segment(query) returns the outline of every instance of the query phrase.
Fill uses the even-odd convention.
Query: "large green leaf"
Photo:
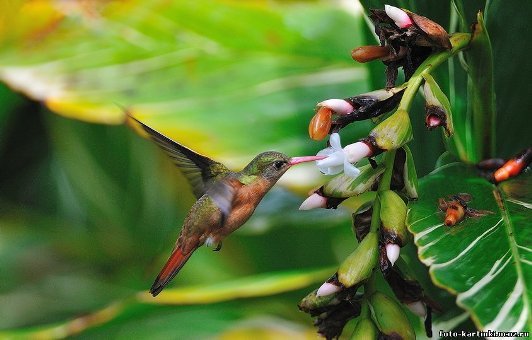
[[[365,66],[354,64],[349,55],[350,49],[360,44],[358,32],[362,24],[360,18],[339,7],[317,4],[246,2],[162,0],[138,1],[87,2],[84,7],[78,2],[26,2],[10,21],[11,30],[0,31],[0,79],[16,89],[35,99],[44,101],[51,110],[68,117],[99,123],[120,124],[124,120],[123,107],[127,107],[138,117],[162,132],[202,153],[217,157],[233,166],[242,165],[262,150],[277,149],[287,153],[314,152],[323,145],[307,141],[306,130],[316,102],[331,97],[347,97],[367,90]],[[368,126],[361,123],[352,138],[360,138]]]
[[[532,321],[530,314],[530,304],[532,289],[532,275],[529,267],[532,263],[532,256],[530,220],[532,204],[532,175],[529,173],[495,186],[477,175],[474,169],[459,163],[450,163],[436,170],[421,180],[419,186],[420,200],[411,204],[407,219],[410,231],[415,235],[414,239],[418,249],[418,255],[422,262],[429,266],[432,279],[438,285],[457,295],[457,303],[469,312],[473,320],[480,329],[493,330],[529,331]],[[455,226],[448,227],[443,224],[444,213],[438,209],[438,198],[445,198],[450,195],[465,192],[470,193],[472,197],[469,207],[476,209],[489,210],[494,213],[482,217],[468,218]]]
[[[161,298],[155,299],[146,292],[141,292],[128,298],[113,303],[104,308],[93,313],[60,323],[56,323],[42,326],[0,331],[0,338],[61,338],[87,331],[90,338],[93,327],[101,326],[105,332],[135,332],[135,334],[148,334],[156,330],[179,338],[183,336],[174,328],[177,323],[181,331],[187,330],[188,334],[199,330],[196,324],[190,323],[194,317],[183,320],[188,307],[168,309],[165,305],[189,305],[227,302],[235,304],[234,300],[242,298],[258,298],[297,290],[322,281],[328,276],[332,268],[323,269],[305,270],[272,273],[223,282],[217,282],[200,286],[166,290],[161,294]],[[241,309],[225,310],[218,305],[200,312],[226,317],[215,321],[203,316],[203,321],[209,327],[200,327],[199,331],[212,335],[224,328],[230,328],[238,315],[241,319],[250,310],[256,309],[263,313],[267,311],[263,308],[251,306],[245,311]],[[160,305],[160,309],[153,309],[144,304]],[[151,334],[151,338],[163,336],[157,333]],[[257,303],[266,304],[255,299],[255,306]],[[189,335],[194,339],[198,336]],[[170,324],[170,318],[175,320]],[[96,333],[102,330],[101,327]]]

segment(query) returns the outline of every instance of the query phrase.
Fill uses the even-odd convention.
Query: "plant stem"
[[[438,66],[453,56],[460,51],[468,47],[471,35],[467,33],[455,33],[450,38],[452,49],[447,51],[443,51],[430,56],[419,66],[407,83],[407,87],[404,93],[398,108],[398,110],[402,110],[409,111],[414,98],[423,79],[423,74],[429,74]]]
[[[362,300],[360,317],[361,319],[365,318],[369,318],[370,316],[369,307],[368,303],[367,298],[365,298]],[[367,284],[366,285],[367,287]]]
[[[380,226],[380,210],[381,206],[380,199],[380,193],[386,190],[389,190],[390,187],[394,161],[395,160],[396,150],[390,150],[386,152],[384,162],[385,166],[385,170],[380,180],[376,198],[374,201],[373,206],[372,216],[370,228],[370,232],[377,232]]]
[[[390,150],[386,152],[384,162],[385,166],[385,170],[379,183],[378,191],[376,199],[374,200],[373,207],[371,223],[370,228],[370,232],[377,232],[379,228],[380,224],[380,208],[381,206],[379,194],[385,190],[389,190],[390,186],[393,169],[393,166],[395,158],[396,150]]]

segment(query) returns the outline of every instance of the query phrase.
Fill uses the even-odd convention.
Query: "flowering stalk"
[[[337,338],[348,318],[359,317],[353,337],[358,338],[371,334],[371,339],[375,337],[375,328],[380,336],[400,335],[405,339],[414,338],[414,333],[403,311],[396,301],[383,294],[375,284],[377,272],[381,271],[399,301],[424,318],[428,335],[431,322],[429,299],[424,296],[423,290],[417,281],[404,279],[395,263],[400,260],[400,249],[410,238],[405,226],[407,208],[404,199],[417,199],[417,177],[412,157],[406,145],[412,138],[410,111],[414,98],[424,81],[429,95],[428,106],[431,110],[427,116],[430,127],[443,126],[448,135],[452,135],[452,120],[449,102],[431,75],[435,68],[469,46],[472,35],[465,33],[456,33],[450,37],[443,28],[429,19],[403,9],[388,6],[383,10],[371,10],[370,18],[375,24],[375,31],[380,39],[380,46],[365,46],[354,49],[352,57],[361,63],[380,59],[386,66],[386,88],[344,99],[329,99],[319,103],[315,116],[309,126],[309,135],[317,141],[330,134],[329,147],[317,154],[328,157],[315,163],[323,174],[340,174],[321,187],[303,203],[301,209],[320,207],[334,207],[345,200],[347,206],[353,207],[353,228],[359,244],[355,249],[341,264],[336,272],[316,290],[308,295],[303,301],[328,301],[328,312],[320,315],[316,322],[323,325],[333,315],[341,321],[342,328],[335,327],[329,334]],[[372,118],[393,112],[373,128],[367,137],[342,147],[338,131],[356,121]],[[332,307],[347,302],[355,305],[359,310],[345,316]],[[397,72],[401,67],[404,72],[406,83],[396,87]],[[367,157],[371,164],[356,169],[353,164]],[[313,302],[312,307],[316,315],[324,310]],[[370,195],[363,199],[357,198],[366,193]],[[375,159],[382,152],[384,157]],[[363,293],[357,291],[363,285]],[[357,202],[351,200],[355,195]]]

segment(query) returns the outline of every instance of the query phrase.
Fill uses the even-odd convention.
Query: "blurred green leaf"
[[[220,158],[231,166],[242,165],[260,151],[276,148],[290,154],[316,151],[306,137],[306,125],[312,114],[312,103],[331,96],[345,97],[367,90],[365,67],[353,64],[349,57],[349,49],[361,43],[356,33],[361,27],[360,19],[341,9],[319,4],[278,3],[268,6],[261,2],[233,2],[209,1],[198,4],[188,1],[159,1],[146,2],[138,1],[82,4],[77,2],[26,3],[13,24],[16,29],[4,32],[3,39],[8,42],[0,50],[0,79],[35,99],[42,100],[54,111],[64,116],[95,122],[116,124],[124,121],[121,106],[128,107],[136,116],[155,128],[202,153]],[[50,20],[27,21],[28,17],[36,16],[37,11]],[[359,129],[353,138],[364,133]]]
[[[149,321],[154,310],[150,308],[145,308],[141,304],[174,305],[204,304],[227,301],[232,301],[239,298],[246,298],[268,296],[304,288],[313,283],[321,282],[328,276],[332,269],[326,269],[293,271],[289,272],[270,273],[261,275],[196,287],[188,287],[177,289],[168,289],[155,299],[146,292],[138,293],[135,297],[116,302],[98,311],[63,323],[17,330],[0,332],[0,336],[10,337],[61,338],[73,335],[101,325],[109,324],[103,327],[113,329],[115,324],[125,320],[142,316],[143,320],[138,326],[129,325],[124,331],[135,333],[139,332],[148,334],[154,331]],[[197,331],[210,333],[213,331],[220,332],[219,325],[228,329],[234,320],[231,316],[228,320],[210,323],[207,328],[203,327],[198,328],[195,324],[181,320],[181,329],[189,329],[185,334],[192,334]],[[174,319],[174,314],[165,309],[156,311],[157,317],[153,321],[162,325],[168,319]],[[215,307],[207,312],[218,316],[220,311]],[[166,330],[166,326],[157,326],[164,328],[157,331],[163,331],[167,334],[173,330]],[[240,310],[238,314],[242,317],[244,311]],[[180,334],[173,331],[173,336]],[[180,316],[184,313],[178,310]]]
[[[333,97],[346,97],[382,87],[383,66],[379,63],[355,65],[348,55],[351,48],[376,40],[359,16],[336,6],[315,2],[207,1],[200,4],[188,1],[14,1],[0,2],[0,79],[13,88],[42,102],[60,115],[92,122],[118,124],[122,122],[122,107],[129,107],[141,120],[197,150],[238,169],[260,151],[275,149],[292,154],[312,153],[324,146],[309,141],[306,128],[316,102]],[[147,288],[174,241],[184,215],[194,200],[187,185],[156,147],[121,127],[91,125],[51,115],[34,102],[25,101],[4,87],[0,89],[0,300],[0,328],[26,327],[70,320],[78,315],[91,315],[111,302]],[[270,193],[244,228],[227,239],[222,252],[198,251],[174,285],[179,288],[216,280],[222,282],[259,273],[330,265],[346,257],[354,243],[345,212],[329,211],[297,212],[302,199],[280,189]],[[238,329],[270,332],[280,317],[298,330],[293,337],[307,331],[309,322],[294,306],[304,293],[294,292],[266,299],[258,298],[200,306],[129,305],[118,317],[79,335],[88,338],[145,336],[149,338],[238,336]],[[509,155],[529,144],[526,106],[532,97],[527,95],[529,58],[513,59],[527,54],[532,47],[521,35],[531,27],[526,12],[532,3],[492,1],[485,19],[493,42],[497,96],[499,155]],[[419,174],[428,172],[443,148],[439,134],[425,132],[422,116],[422,101],[419,97],[412,118],[415,140],[412,146]],[[450,20],[448,2],[392,1],[388,3],[411,9],[446,26]],[[435,76],[446,94],[448,85],[453,111],[466,106],[464,72],[456,65],[454,88],[442,66]],[[284,182],[306,192],[312,182],[325,182],[315,168],[302,166],[288,172]],[[454,306],[445,304],[444,313],[434,326],[446,329],[462,321],[467,315],[457,315]],[[355,140],[370,131],[370,122],[349,126],[342,134]],[[464,5],[467,24],[485,1],[467,1]],[[275,322],[245,323],[273,315]],[[15,331],[23,338],[37,329]],[[430,295],[442,302],[442,290]],[[86,319],[68,324],[75,330]],[[216,289],[234,297],[222,286]],[[382,7],[382,3],[373,1],[373,7]],[[296,327],[292,321],[308,325]]]
[[[495,330],[530,331],[531,320],[530,311],[530,304],[532,277],[527,267],[530,263],[530,250],[527,246],[531,237],[527,222],[530,216],[532,177],[529,173],[503,183],[496,187],[478,176],[474,169],[458,163],[452,163],[443,166],[424,178],[420,182],[420,196],[422,200],[411,203],[407,221],[416,243],[421,261],[430,267],[430,274],[435,283],[457,295],[457,304],[468,311],[478,327],[484,330]],[[468,207],[480,210],[489,210],[494,213],[476,218],[470,217],[450,228],[443,224],[445,214],[438,209],[438,199],[464,192],[471,194],[473,200],[468,203]]]
[[[138,296],[139,300],[145,303],[164,304],[186,304],[209,303],[231,300],[241,298],[272,295],[291,290],[305,287],[312,283],[320,282],[327,278],[332,269],[328,268],[311,271],[299,271],[276,273],[270,273],[249,278],[240,279],[201,287],[196,287],[176,289],[168,289],[163,292],[155,299],[147,293],[142,293]]]

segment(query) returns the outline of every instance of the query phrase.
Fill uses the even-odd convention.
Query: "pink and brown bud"
[[[370,9],[370,18],[375,26],[375,33],[379,38],[381,47],[391,47],[390,53],[386,56],[380,57],[386,66],[386,87],[389,88],[394,86],[398,74],[398,70],[402,68],[405,75],[405,80],[409,80],[415,71],[424,60],[435,51],[445,49],[451,49],[452,46],[447,32],[438,24],[424,17],[400,8],[386,5],[384,10],[374,9]],[[363,59],[373,60],[371,53],[367,52],[368,57],[364,58],[366,53],[362,49],[361,53],[357,51],[357,55],[361,54]],[[386,48],[383,48],[379,55],[384,55]],[[379,53],[374,53],[376,58]]]
[[[315,318],[314,325],[317,327],[318,333],[327,339],[334,339],[339,337],[346,323],[350,320],[360,315],[361,309],[361,300],[354,289],[350,290],[345,289],[333,294],[318,296],[316,290],[307,295],[298,305],[299,309]]]
[[[316,294],[318,297],[325,296],[336,293],[342,290],[342,287],[328,282],[326,282],[317,290]]]
[[[413,25],[413,23],[410,17],[406,12],[399,8],[389,5],[385,5],[385,11],[387,15],[391,18],[398,27],[403,29],[408,28]]]
[[[299,210],[309,210],[319,208],[326,208],[327,206],[327,198],[323,196],[316,192],[311,195],[300,205]]]
[[[354,107],[347,100],[343,99],[328,99],[326,100],[321,102],[317,104],[317,106],[318,110],[324,107],[328,108],[336,114],[342,115],[346,115],[354,111]]]
[[[317,291],[316,294],[317,297],[326,296],[342,291],[345,287],[339,282],[337,278],[337,274],[334,274],[333,276],[328,279],[325,283],[323,283]]]

